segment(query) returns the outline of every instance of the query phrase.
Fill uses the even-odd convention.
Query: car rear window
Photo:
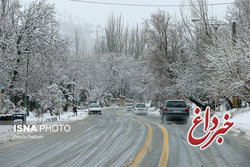
[[[90,104],[90,108],[97,108],[101,106],[98,104]]]
[[[169,101],[166,103],[166,107],[186,107],[187,106],[185,102],[183,101]]]
[[[126,106],[133,106],[133,104],[126,104]]]
[[[146,108],[146,105],[144,104],[136,104],[136,107],[139,108]]]

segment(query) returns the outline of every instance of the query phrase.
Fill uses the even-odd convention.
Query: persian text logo
[[[228,121],[230,117],[231,116],[227,113],[224,114],[223,118],[224,120],[223,127],[218,128],[219,122],[219,121],[218,117],[214,115],[211,119],[212,124],[211,128],[209,124],[210,122],[210,107],[208,107],[206,108],[204,116],[206,118],[202,118],[200,115],[201,109],[198,107],[196,107],[194,111],[194,113],[196,116],[192,121],[192,125],[189,130],[187,135],[187,139],[190,145],[195,146],[200,146],[200,149],[203,150],[209,147],[214,140],[216,139],[216,142],[221,145],[222,144],[224,139],[223,139],[222,135],[224,135],[233,127],[234,123],[232,120],[232,122]],[[193,133],[195,130],[202,122],[204,123],[204,127],[203,132],[206,133],[205,135],[199,138],[194,137],[194,135]]]

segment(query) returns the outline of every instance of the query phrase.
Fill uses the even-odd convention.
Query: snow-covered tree
[[[63,76],[59,82],[58,85],[59,89],[62,93],[63,95],[63,99],[67,100],[66,101],[65,105],[63,106],[64,111],[68,111],[68,107],[76,103],[75,94],[73,93],[76,85],[76,83],[70,80],[69,79],[67,76]]]
[[[43,112],[45,112],[49,111],[52,116],[54,113],[57,114],[60,112],[63,105],[66,105],[66,100],[63,99],[63,92],[62,92],[57,84],[53,84],[53,85],[47,87],[40,90],[38,94],[35,96],[34,97],[36,101],[39,101],[39,105]]]
[[[230,41],[226,41],[222,38],[217,47],[211,47],[206,56],[210,60],[207,62],[207,66],[210,72],[210,82],[208,81],[209,86],[211,94],[215,94],[215,96],[221,97],[225,97],[229,98],[233,96],[236,96],[246,101],[250,102],[250,80],[249,76],[250,72],[250,52],[249,45],[250,47],[249,38],[248,36],[248,40],[243,42],[239,40],[236,44],[232,44],[234,43]]]
[[[19,96],[23,94],[29,94],[36,93],[39,91],[38,87],[42,88],[52,84],[58,77],[62,69],[63,56],[67,53],[67,48],[66,43],[59,32],[59,25],[56,19],[54,5],[52,5],[43,0],[32,2],[26,6],[24,6],[18,1],[3,0],[0,4],[0,19],[1,17],[0,24],[1,25],[0,32],[0,48],[1,58],[0,62],[1,70],[0,69],[1,76],[1,80],[6,88],[6,92],[12,96]]]
[[[224,97],[227,99],[231,99],[233,95],[238,97],[238,98],[248,102],[250,101],[250,85],[249,81],[250,69],[249,62],[250,64],[250,52],[249,48],[250,44],[250,28],[249,30],[250,22],[250,15],[248,11],[249,1],[240,1],[236,0],[234,5],[229,8],[227,15],[228,23],[227,25],[231,25],[227,29],[223,27],[223,32],[219,32],[218,37],[218,41],[216,45],[208,47],[206,56],[210,60],[207,62],[207,66],[210,72],[210,78],[208,88],[211,94],[216,94],[219,98]],[[236,22],[236,35],[231,30],[232,22]]]

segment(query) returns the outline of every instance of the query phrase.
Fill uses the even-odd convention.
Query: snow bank
[[[249,128],[250,130],[250,110],[247,110],[249,111],[239,114],[232,118],[232,120],[236,122],[237,124],[238,125],[242,128]]]
[[[78,109],[78,114],[77,116],[71,112],[65,112],[61,115],[59,120],[59,116],[51,116],[50,113],[44,113],[42,117],[35,117],[35,113],[31,112],[30,111],[29,116],[26,117],[26,124],[30,124],[38,126],[36,125],[39,124],[52,124],[53,121],[53,124],[58,124],[62,123],[64,124],[70,122],[76,121],[78,120],[82,120],[86,118],[88,114],[87,113],[87,109],[81,110]],[[12,137],[17,133],[13,131],[13,129],[12,125],[0,125],[0,144],[1,144],[7,141],[16,140]],[[57,120],[59,121],[54,121]],[[21,121],[20,122],[21,124]]]
[[[12,138],[13,136],[13,132],[12,125],[0,125],[0,144],[4,143],[4,141],[6,141]]]
[[[81,120],[86,118],[88,114],[87,113],[87,109],[81,110],[78,109],[77,112],[78,110],[77,115],[78,113],[77,117],[74,113],[73,115],[73,112],[66,112],[62,115],[60,115],[60,120],[58,121],[74,121]]]
[[[158,117],[160,117],[160,109],[150,108],[148,110],[148,115]]]
[[[231,115],[231,119],[230,120],[235,122],[235,124],[232,130],[236,131],[243,132],[248,136],[250,137],[250,107],[246,107],[248,108],[238,108],[226,111],[224,110],[220,112],[216,112],[215,115],[219,117],[221,123],[222,121],[223,123],[223,117],[225,113],[229,113]]]
[[[232,118],[232,119],[230,120],[235,121],[235,127],[240,130],[245,132],[249,137],[250,135],[250,109],[248,106],[248,108],[244,110],[239,113],[235,113]]]
[[[87,117],[87,109],[83,109],[83,110],[78,109],[77,111],[78,115],[76,116],[73,112],[67,111],[69,112],[64,112],[59,116],[61,117],[57,116],[51,116],[50,113],[44,113],[43,116],[39,117],[35,117],[35,114],[32,112],[31,111],[29,115],[26,119],[28,124],[29,123],[38,123],[47,122],[64,121],[72,121],[81,120]]]

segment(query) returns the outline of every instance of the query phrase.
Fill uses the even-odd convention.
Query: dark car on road
[[[189,118],[189,109],[185,101],[181,100],[167,100],[163,107],[161,107],[161,118],[163,123],[164,123],[166,119],[174,118],[178,118],[186,120]]]

